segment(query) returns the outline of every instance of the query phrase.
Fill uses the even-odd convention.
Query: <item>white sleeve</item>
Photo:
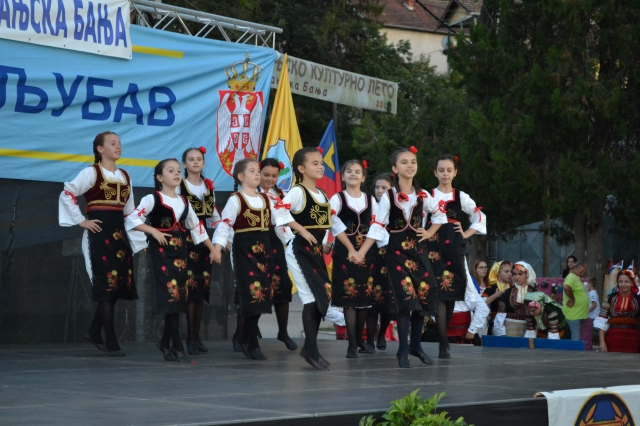
[[[376,204],[376,214],[372,216],[374,223],[372,223],[367,234],[367,238],[373,239],[380,243],[381,242],[388,241],[388,234],[386,229],[389,219],[390,202],[387,191],[381,197],[380,202]]]
[[[462,210],[469,216],[471,224],[469,229],[475,229],[479,235],[486,235],[486,216],[477,206],[475,202],[469,195],[464,192],[460,191],[460,198]]]
[[[215,228],[218,224],[221,218],[217,206],[214,205],[212,217],[206,219],[206,224],[208,228]]]
[[[185,223],[187,229],[190,229],[192,240],[195,245],[199,244],[208,238],[205,224],[201,222],[189,202],[185,200],[186,202],[186,207],[188,210],[187,217]]]
[[[303,191],[300,187],[296,186],[287,193],[283,200],[283,204],[290,204],[289,210],[294,212],[298,212],[303,208],[304,204],[304,195]],[[276,225],[279,226],[286,225],[294,221],[294,220],[290,213],[286,215],[282,212],[283,213],[279,212],[276,218]],[[287,210],[285,209],[277,209],[280,210]]]
[[[498,313],[495,318],[494,322],[493,333],[496,336],[505,336],[506,334],[506,328],[504,325],[507,313]]]
[[[71,182],[65,182],[64,189],[61,193],[59,199],[59,225],[67,227],[77,225],[87,219],[80,210],[76,198],[83,195],[94,185],[96,177],[94,167],[87,167],[80,172]]]
[[[476,302],[472,302],[475,306],[474,305],[473,317],[468,332],[474,334],[483,329],[485,324],[486,320],[490,313],[490,309],[488,305],[482,300]]]
[[[608,319],[599,316],[599,317],[594,320],[593,327],[596,329],[602,330],[606,332],[609,328]]]
[[[240,203],[237,195],[233,195],[228,200],[221,214],[221,220],[218,224],[212,238],[212,244],[218,244],[225,248],[229,240],[229,236],[233,231],[233,226],[240,210]]]
[[[440,207],[439,202],[433,197],[429,193],[427,197],[423,198],[423,211],[426,213],[432,213],[431,220],[432,224],[444,224],[448,223],[446,214]]]
[[[134,230],[126,230],[129,241],[131,247],[134,253],[136,253],[141,250],[147,248],[147,239],[145,233],[140,231]],[[126,217],[130,215],[135,212],[135,203],[133,191],[133,184],[130,177],[129,183],[130,183],[131,192],[129,197],[124,207],[123,213],[126,221]]]
[[[332,223],[331,232],[334,237],[346,231],[346,227],[338,216],[338,215],[343,207],[340,198],[338,194],[334,194],[330,200],[331,209],[336,213],[332,215],[332,219],[331,217]]]
[[[145,224],[147,215],[154,209],[155,203],[153,194],[149,194],[142,198],[138,207],[134,209],[132,213],[125,217],[125,227],[127,231],[131,230],[142,224]]]
[[[279,202],[273,200],[267,195],[269,202],[271,214],[271,224],[277,227],[282,224],[282,228],[289,228],[284,225],[289,223],[295,221],[291,215],[290,210],[285,207],[285,203],[281,201]],[[285,230],[282,235],[287,234]]]

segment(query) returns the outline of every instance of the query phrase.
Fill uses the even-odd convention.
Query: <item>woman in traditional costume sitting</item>
[[[571,332],[562,310],[562,307],[548,296],[541,292],[529,292],[525,297],[526,311],[526,326],[527,330],[523,336],[527,338],[541,338],[571,340]]]
[[[617,292],[612,293],[608,298],[608,302],[603,303],[599,316],[594,322],[594,328],[599,330],[600,351],[605,352],[615,352],[638,353],[640,345],[640,333],[638,329],[638,319],[640,315],[640,299],[635,274],[629,270],[621,270],[617,278]]]
[[[514,285],[504,291],[500,298],[499,308],[494,323],[493,333],[497,336],[506,336],[523,337],[526,327],[526,308],[524,300],[528,291],[535,291],[536,285],[536,275],[532,267],[526,262],[521,261],[514,264],[513,277]]]

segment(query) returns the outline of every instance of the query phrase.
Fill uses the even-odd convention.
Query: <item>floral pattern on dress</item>
[[[197,288],[197,281],[194,276],[193,271],[189,270],[187,272],[188,277],[187,282],[188,287],[193,289],[196,288]]]
[[[329,299],[331,299],[332,295],[332,287],[330,283],[325,283],[324,286],[327,296],[328,294]]]
[[[450,290],[453,283],[454,275],[454,274],[446,270],[444,270],[442,276],[437,278],[440,280],[440,285],[441,289],[445,291],[449,291]]]
[[[404,263],[405,266],[408,270],[413,271],[417,271],[418,269],[418,262],[411,260],[407,259]]]
[[[124,232],[121,230],[117,228],[116,227],[116,231],[112,234],[115,241],[122,240],[124,237]]]
[[[208,289],[209,289],[210,285],[210,275],[207,271],[203,272],[203,288]]]
[[[255,303],[262,302],[264,301],[266,296],[259,281],[255,281],[254,283],[249,286],[251,294],[254,300],[253,300],[249,303]]]
[[[200,255],[199,253],[195,251],[191,251],[190,253],[189,251],[189,258],[193,260],[194,262],[198,262],[200,259]]]
[[[169,241],[169,245],[173,247],[178,248],[182,247],[184,243],[183,244],[182,238],[178,237],[171,237]]]
[[[258,242],[258,243],[252,246],[252,252],[256,254],[265,252],[265,245],[261,243]]]
[[[107,273],[107,280],[109,287],[110,288],[106,290],[108,291],[112,291],[117,289],[118,287],[118,280],[117,271],[115,270],[111,270],[113,271]]]
[[[183,259],[174,259],[173,265],[180,271],[184,269],[186,269],[187,265],[185,260]]]
[[[377,304],[381,304],[383,303],[385,299],[383,293],[382,287],[380,285],[376,285],[373,289],[373,295],[374,303]]]
[[[116,256],[120,261],[124,261],[127,260],[126,257],[126,252],[123,250],[119,250],[116,252]]]
[[[406,240],[401,243],[401,248],[402,246],[403,250],[412,250],[416,248],[417,246],[417,240],[408,238]]]
[[[404,300],[408,300],[416,297],[415,290],[411,279],[408,275],[406,278],[401,281],[402,288],[405,293],[407,296]]]
[[[429,293],[430,287],[426,282],[422,281],[421,280],[419,287],[419,289],[417,295],[420,300],[426,300],[427,296]]]
[[[358,292],[356,288],[356,284],[354,279],[352,278],[348,278],[348,279],[343,281],[344,288],[346,295],[345,297],[353,298],[357,297]]]

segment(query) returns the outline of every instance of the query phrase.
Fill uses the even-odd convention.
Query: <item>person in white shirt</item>
[[[595,278],[591,277],[588,280],[589,313],[587,318],[583,320],[581,328],[581,339],[584,343],[586,351],[593,351],[593,337],[594,321],[598,318],[600,311],[600,306],[599,297],[596,288],[596,283]]]
[[[185,354],[179,331],[179,314],[187,309],[189,289],[192,285],[187,267],[188,256],[187,241],[189,234],[194,244],[204,243],[208,247],[210,260],[220,262],[220,254],[212,245],[196,214],[188,201],[181,195],[176,194],[176,189],[182,181],[180,163],[175,159],[165,159],[157,164],[154,170],[154,182],[155,192],[142,198],[134,213],[127,216],[125,223],[127,230],[138,230],[148,234],[150,263],[152,273],[153,307],[155,313],[165,313],[165,321],[162,339],[156,345],[167,361],[190,362],[190,358]],[[149,226],[145,223],[149,219]]]
[[[82,238],[82,248],[86,269],[92,285],[92,300],[98,303],[92,322],[84,338],[101,350],[115,357],[125,356],[118,343],[114,327],[114,307],[117,299],[134,300],[138,298],[133,275],[132,246],[143,241],[144,236],[135,232],[125,232],[125,216],[130,214],[134,209],[133,187],[129,175],[122,169],[116,167],[116,161],[121,157],[122,147],[119,136],[112,132],[104,132],[97,135],[93,142],[95,161],[93,165],[84,169],[70,182],[66,182],[59,199],[59,225],[68,227],[77,225],[85,229]],[[77,203],[77,197],[84,196],[87,202],[86,218],[82,213]],[[106,342],[102,342],[101,331],[104,327]]]

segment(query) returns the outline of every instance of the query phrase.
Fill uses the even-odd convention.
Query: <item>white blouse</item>
[[[345,191],[342,192],[347,202],[347,206],[343,206],[339,195],[335,194],[331,197],[330,202],[332,210],[336,213],[332,215],[332,223],[331,234],[335,237],[346,230],[346,226],[338,216],[343,208],[350,208],[359,214],[363,212],[367,205],[367,198],[369,195],[363,192],[359,198],[352,197]],[[373,197],[370,197],[372,202],[371,211],[372,216],[377,216],[377,208],[378,204]]]
[[[241,205],[240,204],[239,195],[235,194],[229,198],[221,214],[221,219],[212,238],[213,244],[220,244],[223,248],[231,238],[230,234],[233,232],[233,226],[240,212]],[[276,226],[276,216],[289,216],[289,219],[286,223],[292,222],[293,220],[286,208],[280,208],[276,209],[269,197],[269,206],[271,214],[271,224]],[[243,193],[245,199],[251,208],[262,209],[264,205],[263,197],[258,195],[252,196]]]
[[[475,201],[471,199],[469,195],[462,191],[459,191],[461,205],[463,212],[468,215],[471,223],[470,229],[475,229],[479,235],[486,235],[486,215],[481,210],[477,208]],[[454,192],[448,193],[443,193],[436,188],[433,192],[435,200],[439,203],[442,201],[446,202],[453,200]]]
[[[375,240],[382,243],[388,236],[387,232],[385,228],[389,223],[390,201],[387,191],[382,196],[378,204],[375,222],[371,226],[367,237]],[[433,224],[443,224],[447,223],[447,217],[439,208],[437,201],[427,192],[427,196],[423,200],[423,218],[430,212],[432,215],[431,220]],[[408,201],[398,201],[396,188],[392,188],[396,205],[402,208],[404,216],[407,222],[413,208],[417,204],[418,198],[415,189],[412,193],[408,194]]]
[[[207,192],[206,183],[201,179],[199,185],[195,186],[191,183],[188,180],[184,179],[189,191],[194,195],[200,200],[202,201],[205,193]],[[206,226],[209,228],[215,228],[220,220],[220,214],[216,206],[214,206],[213,213],[212,217],[206,219]],[[180,194],[180,185],[176,189],[176,194]]]
[[[276,234],[282,242],[284,244],[291,239],[294,235],[289,226],[283,225],[285,226],[276,226],[275,228]],[[270,188],[267,194],[274,204],[279,199],[279,195],[274,188]],[[280,208],[276,210],[282,210],[284,211],[276,213],[280,216],[287,215],[291,216],[288,210],[284,208]],[[261,192],[265,192],[261,187],[260,189]]]
[[[159,192],[162,202],[173,210],[176,218],[180,218],[184,211],[185,207],[189,208],[185,222],[186,227],[190,230],[192,238],[194,244],[198,244],[204,241],[208,238],[208,234],[204,228],[199,226],[201,222],[193,210],[189,202],[179,196],[171,197]],[[131,230],[142,224],[145,224],[147,216],[155,207],[155,200],[153,194],[149,194],[142,198],[139,205],[132,214],[128,215],[125,219],[125,226],[127,230]],[[144,246],[138,246],[134,247],[134,253],[146,247]]]

